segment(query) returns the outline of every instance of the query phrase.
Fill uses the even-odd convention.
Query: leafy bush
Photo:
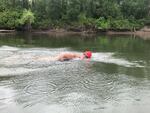
[[[119,19],[111,21],[111,28],[113,29],[117,29],[124,30],[122,29],[128,30],[141,29],[139,28],[143,27],[143,23],[141,21],[132,19],[133,20],[123,19]]]
[[[20,20],[20,24],[24,25],[25,24],[29,24],[33,23],[35,18],[33,13],[29,10],[26,10],[26,8],[23,12],[23,14]]]
[[[9,11],[0,12],[0,28],[7,29],[13,29],[19,26],[19,20],[21,16],[21,13],[18,11],[11,11],[7,10]]]
[[[104,29],[109,30],[107,29],[118,30],[130,30],[131,31],[132,30],[139,29],[144,26],[144,22],[140,21],[141,20],[129,19],[131,20],[127,19],[122,19],[124,18],[118,19],[105,19],[102,17],[98,19],[97,18],[96,25],[97,29],[102,29],[103,30]]]
[[[48,29],[53,26],[52,23],[53,22],[49,19],[43,19],[39,20],[41,19],[36,19],[34,23],[33,24],[33,28],[38,29]]]
[[[111,21],[111,28],[116,29],[130,29],[131,25],[130,27],[130,22],[126,19],[121,19],[119,20],[120,19]]]
[[[96,20],[96,27],[99,29],[109,29],[110,27],[110,20],[108,19],[107,21],[105,18],[101,17],[100,18]]]

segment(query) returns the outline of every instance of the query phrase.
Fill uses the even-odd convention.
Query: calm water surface
[[[87,37],[83,36],[50,36],[42,34],[18,34],[0,35],[0,113],[148,113],[150,110],[150,40],[145,40],[130,36],[104,36],[100,35]],[[73,60],[64,62],[55,61],[55,62],[37,60],[37,58],[42,57],[54,56],[62,52],[73,52],[80,53],[88,49],[93,50],[93,56],[90,62],[77,60]]]

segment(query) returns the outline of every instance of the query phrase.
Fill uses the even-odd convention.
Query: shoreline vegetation
[[[1,32],[9,32],[2,29],[11,30],[22,31],[26,31],[30,32],[33,28],[33,31],[45,31],[43,32],[50,31],[57,31],[80,32],[84,32],[88,33],[93,32],[106,32],[110,31],[115,32],[135,32],[141,30],[145,26],[150,26],[150,10],[149,3],[150,5],[150,0],[0,0],[0,26]]]
[[[55,33],[60,34],[84,34],[84,35],[88,34],[101,33],[110,35],[121,34],[137,35],[141,36],[142,35],[149,34],[150,31],[148,26],[150,26],[150,0],[0,0],[0,33],[11,33],[15,32],[22,31],[37,33],[44,33],[51,34]]]

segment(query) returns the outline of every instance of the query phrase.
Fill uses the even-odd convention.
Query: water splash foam
[[[108,53],[110,52],[106,53],[94,53],[92,59],[92,61],[101,62],[106,63],[110,63],[122,66],[127,67],[144,67],[139,64],[134,62],[131,62],[122,58],[117,58],[113,56],[116,54],[112,53]]]

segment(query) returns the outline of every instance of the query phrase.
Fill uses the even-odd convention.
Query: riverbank
[[[49,30],[43,30],[45,31],[41,30],[33,30],[32,32],[36,34],[45,34],[58,36],[71,35],[82,35],[86,36],[93,35],[97,34],[97,32],[90,30],[91,31],[86,30],[88,31],[76,31],[61,29],[51,29]]]
[[[139,37],[145,39],[150,39],[150,30],[149,28],[145,28],[137,31],[131,32],[133,31],[110,31],[112,30],[108,31],[91,31],[93,30],[87,31],[78,31],[80,32],[74,31],[70,31],[62,29],[58,29],[48,30],[43,31],[41,30],[42,31],[38,30],[34,30],[31,32],[38,34],[38,33],[41,34],[45,34],[58,36],[71,35],[82,35],[86,36],[98,34],[113,35],[130,35]]]
[[[71,35],[82,35],[86,36],[98,34],[113,35],[128,35],[137,36],[144,39],[150,39],[150,28],[146,27],[145,27],[140,30],[132,32],[133,31],[110,31],[112,30],[108,31],[93,31],[91,30],[87,31],[89,30],[85,31],[74,31],[62,29],[58,29],[42,30],[32,30],[31,32],[35,34],[45,34],[58,36]],[[6,34],[13,33],[17,33],[17,31],[15,30],[6,30],[2,29],[4,30],[0,30],[0,34]]]
[[[0,33],[13,33],[17,31],[15,30],[8,30],[2,29],[1,28]]]
[[[131,35],[135,37],[135,36],[138,37],[142,38],[143,39],[149,39],[150,41],[150,28],[149,27],[145,27],[137,31],[132,32],[130,31],[119,32],[113,31],[109,31],[105,33],[108,35]]]

